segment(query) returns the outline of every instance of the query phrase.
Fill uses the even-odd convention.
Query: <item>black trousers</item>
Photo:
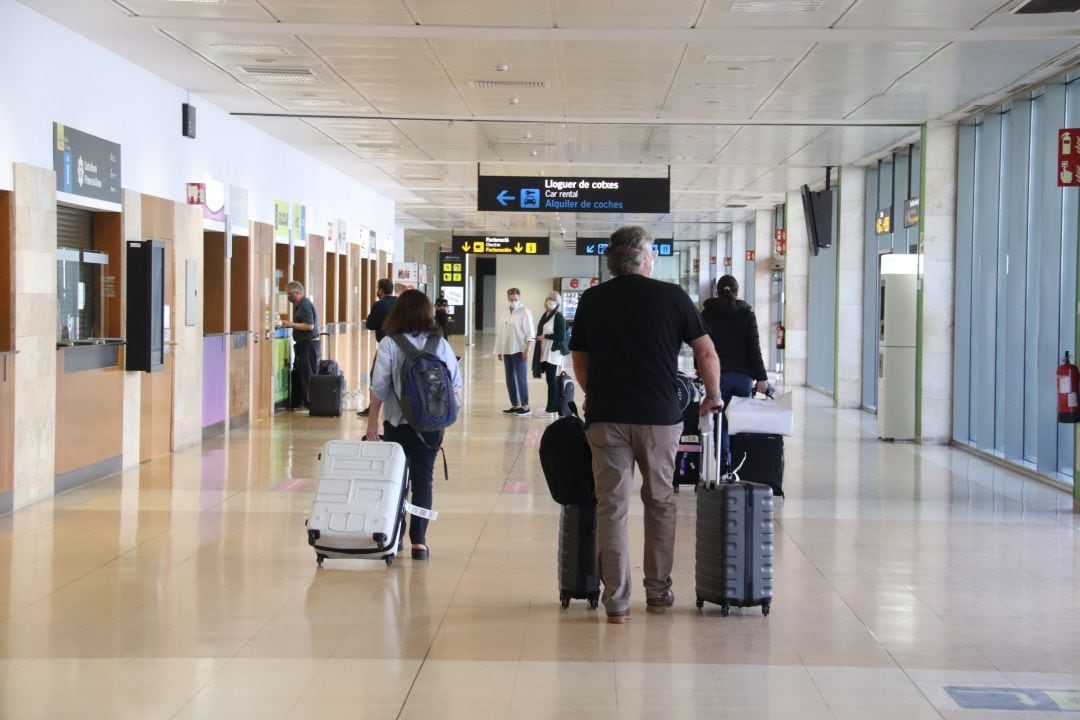
[[[442,443],[444,431],[424,432],[422,441],[413,428],[406,424],[395,426],[384,420],[383,429],[383,439],[388,442],[394,442],[402,446],[407,459],[411,489],[412,504],[427,509],[431,509],[433,500],[433,482],[434,466],[438,450]],[[409,535],[411,543],[426,545],[426,531],[429,520],[415,516],[409,516]]]
[[[320,356],[320,347],[317,339],[294,341],[294,348],[293,383],[291,388],[290,407],[295,409],[301,407],[309,407],[311,378],[317,372]]]

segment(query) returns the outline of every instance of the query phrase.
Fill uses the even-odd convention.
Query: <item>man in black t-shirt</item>
[[[692,301],[679,286],[650,279],[653,265],[652,237],[641,227],[629,226],[616,230],[606,251],[608,267],[614,277],[581,295],[569,345],[577,381],[585,391],[587,435],[592,451],[597,500],[597,538],[604,603],[609,623],[625,623],[629,618],[631,590],[628,515],[636,462],[644,479],[641,494],[644,505],[644,582],[647,611],[663,612],[673,604],[671,572],[673,560],[676,519],[672,480],[682,420],[674,383],[679,349],[684,341],[692,346],[707,396],[701,403],[701,415],[722,407],[719,386],[719,365],[713,344]]]
[[[319,334],[316,311],[312,302],[306,297],[303,285],[293,280],[285,288],[290,303],[294,305],[292,320],[282,320],[282,327],[293,328],[294,354],[293,376],[294,383],[291,389],[289,405],[290,409],[309,407],[310,397],[310,381],[318,366],[320,353],[318,338]]]
[[[386,278],[377,280],[376,293],[377,301],[372,305],[365,322],[366,329],[374,331],[377,343],[384,338],[383,325],[396,303],[398,297],[394,295],[394,286],[392,281]],[[357,416],[364,417],[369,416],[369,408],[365,408],[357,412]],[[375,363],[373,358],[371,373],[369,371],[369,380],[373,371]]]

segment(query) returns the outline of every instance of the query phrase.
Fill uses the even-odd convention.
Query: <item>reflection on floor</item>
[[[304,534],[319,446],[329,438],[360,438],[364,422],[351,413],[339,420],[287,414],[0,519],[0,718],[46,718],[259,718],[680,718],[1048,718],[1079,706],[1080,674],[1078,523],[1068,496],[954,449],[876,442],[872,416],[835,410],[828,399],[811,392],[795,392],[798,435],[787,442],[787,498],[779,510],[777,597],[769,619],[754,611],[695,611],[693,584],[693,492],[678,495],[680,518],[673,612],[649,616],[639,588],[629,625],[608,625],[580,601],[560,610],[554,576],[557,511],[542,478],[534,441],[550,417],[508,418],[501,368],[484,348],[465,351],[467,394],[464,416],[447,436],[450,481],[438,480],[430,562],[334,562],[318,571]],[[640,506],[635,502],[633,541],[640,544]],[[532,398],[543,398],[543,384],[534,380]]]

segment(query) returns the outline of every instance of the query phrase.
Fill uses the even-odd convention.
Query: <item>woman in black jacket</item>
[[[559,413],[559,391],[557,377],[561,369],[562,359],[569,355],[567,324],[564,316],[561,311],[562,298],[559,293],[554,291],[548,294],[545,303],[545,311],[540,318],[537,328],[535,360],[538,360],[538,367],[534,369],[534,375],[539,376],[541,371],[545,376],[548,390],[545,411],[551,413]]]
[[[725,407],[733,396],[750,398],[756,382],[756,391],[763,393],[767,390],[767,375],[762,357],[756,317],[750,305],[738,299],[739,284],[732,275],[724,275],[717,281],[716,298],[706,300],[702,314],[720,361],[721,373],[721,394]],[[721,460],[726,468],[732,467],[726,417],[721,423]]]

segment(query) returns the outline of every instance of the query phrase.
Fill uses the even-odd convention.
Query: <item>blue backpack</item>
[[[390,336],[405,356],[394,390],[407,423],[418,432],[429,432],[444,428],[455,422],[458,412],[458,403],[454,391],[451,373],[445,363],[437,354],[441,336],[435,334],[429,335],[423,350],[419,350],[401,334]]]

